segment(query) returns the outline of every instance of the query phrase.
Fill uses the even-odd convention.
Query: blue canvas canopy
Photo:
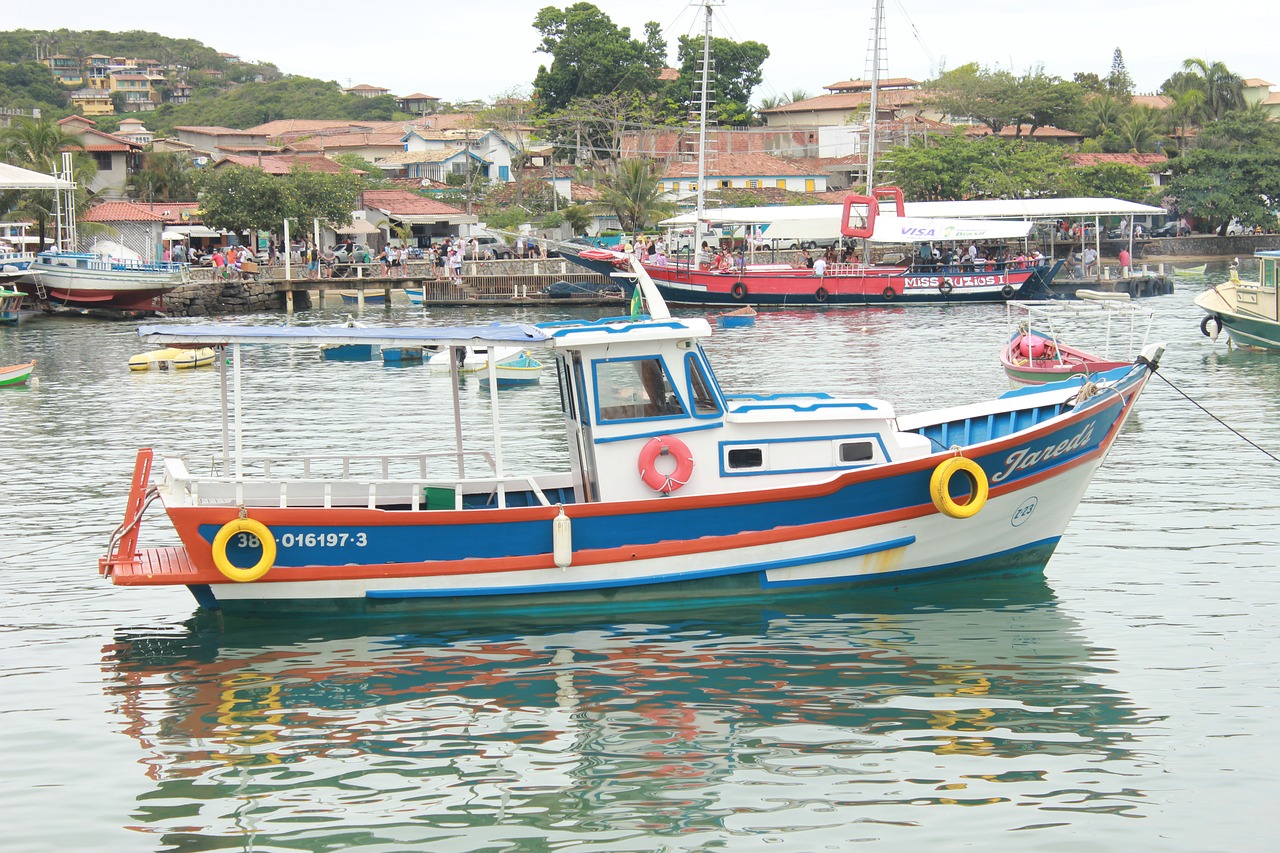
[[[443,346],[465,346],[480,343],[534,345],[549,340],[551,336],[535,326],[524,324],[495,324],[484,326],[435,327],[370,327],[347,325],[309,326],[285,325],[267,325],[263,326],[200,324],[140,326],[138,335],[148,342],[180,347],[201,347],[240,344],[276,344],[283,343],[306,344],[359,343],[389,347],[438,345]]]

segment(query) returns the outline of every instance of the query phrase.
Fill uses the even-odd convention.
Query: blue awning
[[[248,325],[198,324],[153,325],[141,326],[138,331],[140,337],[149,342],[180,347],[201,347],[237,344],[308,344],[357,343],[376,344],[384,347],[411,346],[465,346],[480,343],[534,345],[550,340],[550,335],[535,326],[524,324],[495,324],[485,326],[432,327],[370,327],[343,325],[313,326],[275,325],[254,326]]]

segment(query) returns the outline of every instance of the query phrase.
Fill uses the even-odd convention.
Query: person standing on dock
[[[1094,265],[1096,264],[1098,257],[1096,250],[1092,247],[1086,247],[1082,253],[1082,261],[1084,269],[1084,273],[1086,278],[1092,277],[1094,273]]]
[[[1123,247],[1119,250],[1118,259],[1120,270],[1120,278],[1128,278],[1130,274],[1131,260],[1131,256],[1127,249]]]

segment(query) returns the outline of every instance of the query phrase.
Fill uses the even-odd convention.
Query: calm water
[[[776,607],[618,613],[546,622],[325,622],[267,627],[228,625],[197,615],[186,591],[114,589],[96,576],[96,560],[121,513],[137,446],[211,457],[218,442],[217,373],[130,375],[126,357],[142,350],[132,323],[36,318],[0,332],[0,365],[37,357],[39,386],[0,392],[0,504],[9,534],[0,543],[0,767],[4,850],[250,850],[615,851],[924,849],[1253,851],[1276,849],[1280,757],[1276,660],[1280,660],[1280,466],[1217,426],[1161,382],[1153,381],[1042,578],[931,586]],[[903,412],[993,395],[1006,387],[995,356],[1005,328],[1002,307],[766,313],[755,328],[717,333],[706,346],[730,391],[830,390],[887,397]],[[256,447],[412,449],[447,442],[448,381],[420,369],[320,362],[314,351],[280,349],[249,354],[249,441]],[[1179,277],[1177,294],[1144,301],[1169,347],[1163,375],[1275,454],[1280,454],[1280,355],[1235,352],[1201,337],[1192,298],[1205,279]],[[563,449],[550,380],[501,395],[507,439],[522,460],[549,465]],[[566,314],[477,310],[428,311],[432,322],[552,319]],[[467,385],[468,430],[487,436],[487,394]],[[424,312],[406,306],[365,311],[368,322],[420,320]],[[154,509],[143,528],[144,544],[176,541]]]

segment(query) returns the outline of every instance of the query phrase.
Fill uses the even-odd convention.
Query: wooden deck
[[[191,561],[184,546],[140,549],[133,561],[119,560],[113,564],[110,571],[110,578],[115,585],[127,586],[144,585],[168,585],[209,582],[208,578],[201,579],[201,574]]]

